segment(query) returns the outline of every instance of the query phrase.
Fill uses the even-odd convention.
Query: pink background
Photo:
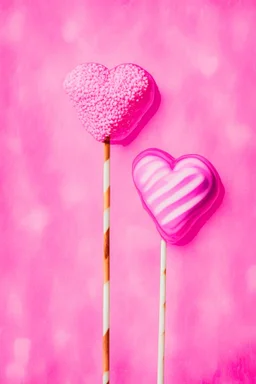
[[[159,237],[150,218],[142,208],[131,179],[131,162],[137,153],[151,146],[159,147],[176,157],[188,153],[198,153],[207,157],[219,171],[226,189],[225,199],[221,207],[190,244],[182,248],[172,247],[168,248],[168,265],[166,373],[166,384],[256,383],[256,239],[254,226],[256,222],[255,108],[256,86],[256,6],[254,0],[192,0],[75,0],[71,1],[19,0],[1,0],[0,9],[0,97],[1,103],[0,128],[0,384],[59,384],[101,384],[102,222],[102,171],[103,147],[83,130],[62,87],[63,77],[76,65],[84,61],[96,61],[111,67],[123,62],[134,62],[144,67],[154,76],[161,92],[162,102],[159,111],[129,147],[112,147],[111,276],[111,384],[156,384],[159,269]]]

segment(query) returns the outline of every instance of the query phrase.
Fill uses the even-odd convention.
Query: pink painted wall
[[[0,7],[0,156],[0,384],[95,384],[101,382],[102,234],[102,146],[83,130],[72,107],[62,89],[63,77],[77,64],[84,61],[97,61],[111,67],[123,62],[134,62],[143,66],[155,77],[163,98],[158,113],[130,146],[112,148],[112,251],[111,255],[112,281],[111,384],[156,384],[158,312],[159,237],[148,215],[142,208],[131,179],[131,162],[138,152],[151,146],[159,147],[177,157],[186,153],[198,153],[209,158],[221,175],[226,191],[225,199],[222,206],[190,244],[182,248],[170,247],[168,252],[166,384],[256,383],[256,238],[255,234],[256,214],[255,179],[256,119],[255,105],[256,91],[256,2],[252,0],[136,0],[103,0],[43,1],[1,0]]]

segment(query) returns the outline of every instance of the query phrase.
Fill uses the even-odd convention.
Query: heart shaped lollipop
[[[64,88],[71,100],[85,129],[98,141],[104,143],[104,164],[103,169],[104,177],[103,190],[104,196],[103,223],[103,247],[104,259],[103,268],[104,274],[103,297],[103,382],[109,384],[109,372],[110,356],[109,352],[110,338],[110,245],[110,144],[121,144],[125,145],[132,141],[143,127],[156,111],[160,102],[160,95],[153,79],[146,70],[134,64],[122,64],[110,70],[101,64],[93,63],[86,63],[78,66],[67,75],[64,82]]]
[[[137,156],[133,163],[133,179],[144,206],[155,222],[158,230],[163,238],[168,242],[172,244],[178,244],[192,229],[202,216],[206,214],[218,199],[221,193],[221,182],[217,172],[208,160],[198,155],[188,155],[175,159],[167,153],[157,149],[148,149]]]
[[[133,64],[122,64],[110,70],[101,64],[93,63],[87,63],[78,66],[66,76],[64,87],[78,113],[79,118],[86,129],[97,141],[103,142],[107,140],[112,144],[118,144],[123,142],[137,127],[154,102],[155,90],[155,84],[153,79],[149,73],[137,65]]]
[[[181,245],[191,240],[200,228],[218,206],[221,202],[224,195],[224,188],[217,172],[210,162],[203,157],[198,155],[188,155],[175,159],[167,153],[158,149],[147,149],[139,154],[134,160],[132,169],[134,182],[142,201],[144,207],[153,219],[162,238],[161,243],[160,266],[160,292],[158,350],[158,383],[164,383],[165,325],[166,299],[166,266],[167,246],[166,242],[173,244]]]

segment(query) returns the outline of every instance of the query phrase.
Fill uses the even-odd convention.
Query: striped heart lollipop
[[[211,215],[221,201],[224,194],[224,190],[219,176],[217,172],[210,162],[203,157],[198,155],[186,155],[176,159],[164,151],[157,149],[147,149],[138,155],[133,162],[133,180],[140,196],[144,207],[153,219],[162,238],[161,244],[160,289],[159,324],[158,347],[158,373],[157,384],[164,384],[164,378],[165,323],[166,299],[166,257],[167,253],[166,242],[173,244],[183,244],[191,239],[204,223],[207,218]]]
[[[188,235],[200,218],[207,213],[218,198],[220,194],[221,186],[221,182],[217,172],[208,160],[201,156],[197,155],[186,155],[176,159],[167,153],[157,149],[148,149],[137,156],[133,163],[133,179],[144,206],[155,222],[158,230],[163,238],[168,242],[172,244],[178,244],[184,237]]]

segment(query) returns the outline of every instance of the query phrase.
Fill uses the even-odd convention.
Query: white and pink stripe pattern
[[[208,162],[203,158],[196,155],[184,156],[176,160],[166,153],[160,150],[154,149],[143,151],[136,159],[133,164],[133,178],[145,207],[154,219],[161,234],[166,240],[173,243],[180,239],[187,230],[187,226],[191,224],[191,218],[200,215],[201,209],[206,209],[208,198],[212,193],[215,183],[215,176]]]

